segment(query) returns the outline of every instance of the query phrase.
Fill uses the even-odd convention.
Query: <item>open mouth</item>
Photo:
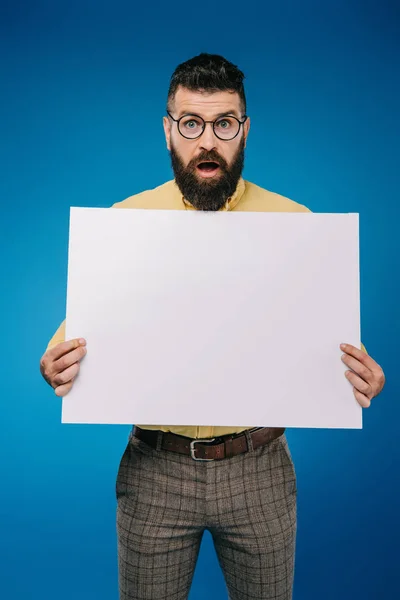
[[[200,162],[197,166],[197,170],[203,177],[207,177],[211,176],[215,174],[219,171],[220,167],[218,163],[211,161]]]

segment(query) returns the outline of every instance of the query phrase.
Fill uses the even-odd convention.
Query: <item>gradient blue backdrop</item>
[[[116,471],[130,428],[123,426],[61,426],[61,404],[39,375],[39,361],[48,341],[65,314],[69,206],[107,207],[137,192],[159,185],[172,176],[161,127],[169,78],[176,65],[201,51],[221,53],[241,67],[247,76],[248,112],[252,120],[244,177],[306,205],[315,212],[360,212],[362,338],[372,356],[385,368],[387,387],[364,415],[363,431],[289,430],[288,437],[297,469],[299,492],[299,522],[294,600],[372,600],[397,597],[399,548],[399,320],[399,2],[384,0],[289,1],[230,3],[135,3],[71,1],[0,2],[1,100],[1,309],[3,342],[1,346],[1,400],[0,595],[6,599],[117,600],[117,578],[114,486]],[[205,534],[192,588],[190,600],[228,598],[209,534]]]

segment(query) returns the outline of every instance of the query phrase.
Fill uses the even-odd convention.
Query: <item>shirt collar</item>
[[[241,177],[238,182],[236,189],[233,195],[227,200],[225,204],[220,210],[223,211],[230,211],[234,209],[239,202],[242,197],[245,190],[245,183],[242,177]],[[181,197],[186,210],[195,210],[191,203],[182,196]]]

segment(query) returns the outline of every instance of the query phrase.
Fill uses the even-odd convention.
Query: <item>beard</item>
[[[204,151],[193,159],[185,166],[181,158],[172,144],[170,153],[172,166],[176,182],[183,196],[195,209],[203,211],[217,211],[221,209],[229,198],[234,194],[244,166],[244,139],[242,138],[238,149],[230,165],[215,151]],[[199,162],[217,162],[221,171],[217,176],[204,179],[197,175],[196,169]]]

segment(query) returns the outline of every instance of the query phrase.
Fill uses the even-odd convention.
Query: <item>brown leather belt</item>
[[[157,450],[158,437],[161,433],[161,442],[160,449],[174,452],[191,456],[195,460],[207,461],[228,458],[248,451],[248,447],[247,438],[244,432],[236,434],[229,434],[215,438],[205,439],[194,439],[168,432],[162,432],[159,430],[147,430],[134,426],[131,434]],[[284,433],[285,428],[270,428],[266,427],[251,430],[247,430],[251,437],[254,450],[279,437]]]

